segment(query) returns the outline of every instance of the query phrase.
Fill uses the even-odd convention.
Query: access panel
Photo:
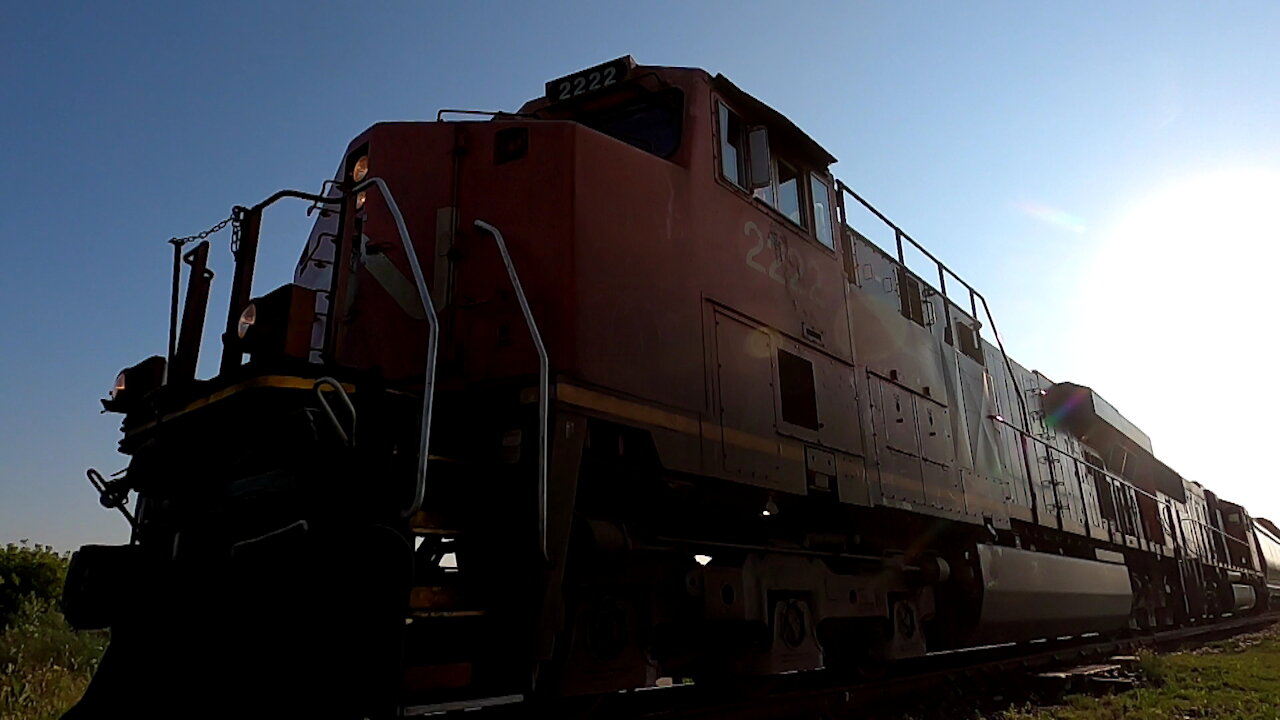
[[[774,369],[775,345],[769,333],[717,311],[714,315],[716,346],[716,373],[719,398],[724,470],[751,484],[799,493],[805,492],[804,463],[783,463],[775,419],[777,411],[775,406]]]

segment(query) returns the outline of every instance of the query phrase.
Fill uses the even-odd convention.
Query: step
[[[425,619],[481,617],[487,615],[487,611],[479,609],[460,609],[456,610],[411,610],[409,614],[410,619],[417,618]]]
[[[469,662],[449,663],[406,667],[404,671],[403,684],[404,689],[413,692],[417,692],[464,688],[472,684],[474,673],[473,665]]]
[[[463,531],[455,527],[438,514],[425,511],[419,511],[410,519],[410,531],[416,535],[436,535],[453,536],[462,535]]]
[[[414,610],[449,610],[456,609],[459,603],[459,591],[457,587],[443,586],[423,586],[412,588],[410,592],[409,607]]]
[[[478,698],[431,704],[405,707],[403,711],[404,717],[412,717],[462,711],[473,711],[488,708],[519,703],[524,701],[524,695],[514,694],[499,696]]]

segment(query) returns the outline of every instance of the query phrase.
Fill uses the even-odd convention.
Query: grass
[[[1210,718],[1237,720],[1274,720],[1280,717],[1280,626],[1273,626],[1265,631],[1210,644],[1196,650],[1163,655],[1143,654],[1137,667],[1143,679],[1139,688],[1120,694],[1100,697],[1071,696],[1061,705],[1045,708],[1025,708],[1009,710],[992,717],[1002,720],[1183,720]]]
[[[57,718],[80,698],[106,647],[107,637],[106,632],[79,632],[70,628],[53,601],[28,595],[19,605],[8,626],[0,635],[0,720],[44,720]]]

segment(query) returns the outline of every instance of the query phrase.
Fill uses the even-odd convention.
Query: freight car
[[[274,714],[388,718],[409,708],[602,694],[652,685],[661,676],[719,683],[794,671],[873,672],[898,659],[978,644],[1131,632],[1261,610],[1280,586],[1280,542],[1274,529],[1165,465],[1144,433],[1089,387],[1050,380],[1007,356],[984,296],[829,172],[834,157],[783,115],[722,77],[696,69],[636,65],[628,56],[557,79],[517,111],[444,121],[377,123],[350,142],[336,177],[316,193],[286,191],[232,213],[234,268],[219,371],[209,380],[194,377],[210,286],[209,242],[176,242],[170,349],[120,373],[105,409],[122,413],[127,470],[109,479],[90,471],[104,505],[122,510],[133,528],[129,545],[82,547],[67,581],[66,614],[80,627],[112,627],[111,649],[72,718]],[[318,216],[290,285],[256,296],[252,287],[262,214],[284,198],[302,198]],[[191,266],[180,324],[177,305],[180,258]]]

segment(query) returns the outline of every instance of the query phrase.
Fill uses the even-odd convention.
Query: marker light
[[[765,507],[761,513],[762,516],[767,517],[777,515],[779,511],[778,507],[771,496],[767,501]]]
[[[704,566],[708,565],[712,561],[712,557],[708,555],[695,555],[694,559],[699,565]]]
[[[361,191],[356,195],[355,205],[356,209],[360,209],[364,206],[366,199],[366,191]]]
[[[242,312],[237,327],[237,335],[242,341],[251,327],[255,324],[257,312],[255,303],[249,303]]]
[[[126,384],[126,377],[124,372],[120,372],[116,379],[113,387],[109,394],[109,397],[114,400],[121,393],[125,390]]]
[[[352,168],[352,179],[356,182],[361,182],[368,176],[369,164],[367,155],[359,158],[354,164]]]

